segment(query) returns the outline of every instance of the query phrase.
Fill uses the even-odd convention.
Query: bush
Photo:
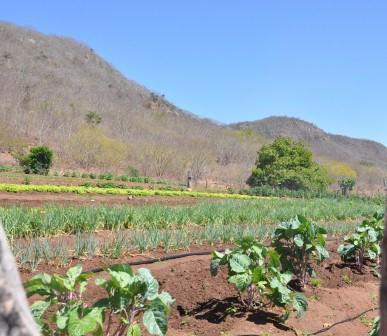
[[[67,171],[65,172],[64,172],[63,176],[66,177],[71,177],[72,173],[68,171]]]
[[[131,177],[139,177],[139,171],[135,168],[131,166],[129,166],[126,171],[127,175]]]
[[[81,176],[83,178],[89,178],[89,174],[87,173],[82,173]]]
[[[383,221],[384,217],[384,212],[376,212],[371,219],[366,219],[357,227],[354,233],[344,238],[344,244],[340,245],[338,249],[338,252],[344,261],[354,260],[356,266],[359,271],[362,271],[365,260],[367,258],[371,260],[378,260],[381,253],[381,249],[380,245],[383,239],[384,225]]]
[[[80,173],[76,171],[74,171],[71,173],[71,177],[75,178],[79,178],[80,177]]]
[[[104,172],[106,173],[101,173],[98,177],[99,179],[108,180],[113,180],[113,174],[109,172]]]
[[[247,180],[247,184],[252,187],[263,186],[269,186],[279,188],[284,188],[292,190],[304,190],[325,191],[330,183],[330,180],[325,170],[312,160],[312,153],[302,142],[298,142],[289,138],[279,137],[273,143],[265,145],[259,150],[256,166],[251,175]]]
[[[53,163],[53,153],[51,149],[45,146],[41,146],[39,147],[35,147],[31,148],[29,154],[22,155],[17,155],[16,157],[18,161],[24,172],[24,173],[29,174],[48,175],[49,170]]]
[[[94,173],[90,173],[89,176],[90,179],[96,179],[97,177],[98,176]]]
[[[288,288],[288,284],[292,277],[292,273],[288,272],[282,272],[280,260],[280,257],[274,249],[268,248],[257,242],[250,236],[236,242],[237,247],[233,250],[227,250],[223,253],[213,251],[210,267],[211,274],[215,276],[222,265],[227,266],[228,272],[228,281],[235,285],[242,298],[242,292],[247,294],[246,300],[242,299],[242,303],[245,309],[252,311],[258,309],[262,309],[268,302],[285,310],[283,317],[285,320],[289,316],[291,309],[297,310],[298,316],[302,316],[307,308],[307,302],[305,297],[302,293],[297,293]]]
[[[281,256],[281,262],[284,270],[289,271],[295,274],[302,285],[306,284],[308,275],[312,277],[316,276],[312,267],[311,259],[315,259],[320,262],[328,258],[329,254],[325,247],[326,237],[327,233],[326,230],[318,226],[307,219],[303,216],[299,215],[289,222],[283,223],[276,229],[273,235],[273,245]]]

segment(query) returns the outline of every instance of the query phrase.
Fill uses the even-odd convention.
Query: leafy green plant
[[[165,292],[159,293],[159,284],[147,269],[139,268],[137,276],[133,273],[132,268],[128,265],[116,265],[106,269],[111,279],[97,279],[96,283],[106,290],[108,297],[97,302],[95,305],[105,307],[108,311],[108,318],[105,334],[109,334],[113,315],[118,315],[121,324],[112,335],[131,335],[136,336],[141,334],[140,328],[137,321],[138,315],[142,313],[142,320],[143,324],[149,333],[153,335],[165,335],[167,331],[167,318],[174,300],[169,293]]]
[[[383,224],[384,212],[377,212],[369,219],[365,219],[356,229],[354,233],[344,238],[344,243],[339,246],[338,252],[345,262],[355,259],[355,264],[358,270],[361,272],[366,259],[374,260],[378,260],[381,253],[381,249],[380,245],[383,237],[384,223]]]
[[[212,276],[217,275],[220,266],[227,265],[228,273],[228,282],[234,284],[239,293],[242,304],[244,308],[250,311],[257,309],[261,309],[269,305],[275,305],[284,309],[283,319],[287,319],[290,313],[291,308],[297,311],[298,316],[302,316],[307,307],[307,302],[304,295],[293,291],[287,287],[289,282],[293,276],[291,272],[281,272],[280,255],[272,248],[268,248],[257,242],[251,237],[246,237],[236,242],[237,247],[233,250],[226,250],[225,253],[213,252],[210,268]],[[244,299],[243,294],[246,296]]]
[[[273,235],[273,245],[280,255],[282,265],[285,270],[293,272],[303,286],[307,281],[308,275],[314,277],[316,276],[312,266],[312,259],[320,262],[328,258],[329,254],[325,248],[327,231],[325,229],[313,223],[300,214],[295,218],[288,222],[282,223],[275,231]]]
[[[31,174],[48,175],[49,170],[53,163],[53,153],[51,149],[45,146],[35,147],[31,148],[29,154],[17,154],[16,158],[26,174]]]
[[[96,335],[101,335],[103,327],[104,307],[88,306],[82,301],[82,295],[86,289],[87,283],[87,279],[92,275],[89,273],[82,273],[82,266],[75,266],[67,271],[66,275],[62,276],[58,275],[51,275],[44,273],[35,276],[25,283],[25,289],[28,297],[36,294],[40,295],[43,299],[34,302],[31,307],[32,313],[43,335],[67,335],[71,336],[91,334]],[[55,328],[51,330],[50,321],[54,322]]]
[[[33,315],[38,324],[43,335],[60,335],[73,336],[90,335],[141,336],[141,331],[138,318],[142,313],[142,322],[144,326],[151,335],[164,336],[167,330],[168,315],[174,300],[167,291],[159,293],[159,284],[147,269],[141,268],[135,275],[130,265],[114,265],[105,270],[111,277],[107,279],[96,279],[96,284],[106,290],[107,296],[90,305],[86,305],[81,298],[86,289],[91,273],[82,273],[82,266],[71,267],[64,276],[43,274],[35,276],[25,283],[26,292],[28,297],[38,294],[43,299],[34,302],[31,307]],[[113,321],[117,322],[114,327]],[[53,323],[55,327],[51,329]]]

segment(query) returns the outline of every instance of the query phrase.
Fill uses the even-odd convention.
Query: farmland
[[[171,186],[161,183],[144,183],[125,181],[56,176],[32,176],[32,184],[24,183],[26,177],[18,172],[0,174],[0,217],[15,256],[24,281],[41,272],[64,274],[68,268],[81,264],[84,271],[96,271],[84,295],[84,303],[91,306],[96,299],[104,297],[103,291],[94,283],[96,278],[104,275],[103,269],[112,265],[132,263],[145,265],[159,282],[161,290],[169,292],[176,301],[170,310],[168,335],[238,335],[242,332],[269,335],[292,335],[296,332],[306,334],[320,331],[325,328],[337,335],[347,335],[349,327],[354,336],[366,334],[376,316],[378,281],[374,274],[375,264],[369,260],[360,272],[354,272],[351,265],[343,262],[337,250],[345,235],[351,234],[364,218],[369,218],[384,205],[383,197],[342,197],[328,194],[324,197],[263,197],[219,190],[201,190],[187,191],[176,183]],[[292,314],[286,323],[280,322],[280,307],[248,312],[241,304],[238,291],[227,279],[226,269],[221,269],[216,277],[210,275],[211,250],[234,249],[237,242],[246,237],[252,237],[270,247],[272,236],[280,223],[288,221],[298,215],[303,215],[326,230],[328,259],[320,263],[312,261],[316,276],[301,290],[309,302],[305,317],[299,318]],[[360,313],[353,323],[333,324]],[[170,260],[156,262],[165,258]]]

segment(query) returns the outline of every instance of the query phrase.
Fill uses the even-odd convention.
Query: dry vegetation
[[[56,161],[57,168],[89,169],[121,171],[130,165],[137,168],[141,175],[177,179],[185,177],[187,170],[191,170],[195,180],[216,181],[224,185],[242,186],[252,169],[256,156],[256,152],[263,143],[277,135],[290,132],[292,137],[301,138],[307,142],[321,161],[329,165],[333,160],[347,164],[357,173],[360,189],[377,190],[387,169],[387,149],[382,145],[372,142],[330,135],[309,124],[293,119],[271,118],[243,127],[230,128],[205,119],[201,119],[176,107],[165,99],[163,95],[156,94],[125,78],[109,64],[98,56],[92,49],[73,40],[56,36],[47,36],[31,30],[0,22],[0,151],[6,152],[31,144],[37,145],[46,144],[53,148],[57,156]],[[102,123],[94,128],[85,123],[85,114],[94,112],[102,117]]]

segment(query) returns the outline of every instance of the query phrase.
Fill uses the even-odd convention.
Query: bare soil
[[[279,311],[275,309],[251,313],[240,312],[232,316],[225,313],[227,307],[233,305],[237,308],[240,304],[236,290],[227,282],[225,269],[216,277],[211,277],[209,269],[210,256],[194,256],[146,265],[159,281],[162,289],[171,293],[176,300],[174,307],[169,320],[169,328],[168,335],[174,336],[189,335],[207,336],[290,335],[304,335],[308,333],[315,333],[324,328],[331,328],[318,335],[354,336],[367,334],[371,320],[378,313],[376,308],[378,303],[378,279],[373,275],[371,265],[364,268],[363,273],[356,272],[348,265],[344,265],[336,253],[337,243],[328,243],[331,256],[329,260],[317,266],[316,272],[322,283],[317,287],[306,286],[305,291],[309,301],[309,308],[305,316],[299,319],[292,315],[285,325],[279,321]],[[128,256],[122,259],[110,260],[99,258],[80,260],[72,260],[71,265],[81,263],[85,270],[91,270],[95,268],[121,262],[130,262],[141,259],[146,260],[150,255]],[[91,283],[85,295],[86,301],[94,302],[103,295],[103,291]],[[51,273],[62,273],[66,270],[54,265],[41,265],[38,271],[45,271]],[[346,319],[353,317],[370,308],[375,308],[375,310],[346,323]],[[22,269],[22,280],[28,279],[32,274]],[[210,246],[193,247],[192,250],[208,250]],[[157,257],[161,255],[162,251],[157,251],[151,254]],[[97,276],[105,276],[102,272]]]

